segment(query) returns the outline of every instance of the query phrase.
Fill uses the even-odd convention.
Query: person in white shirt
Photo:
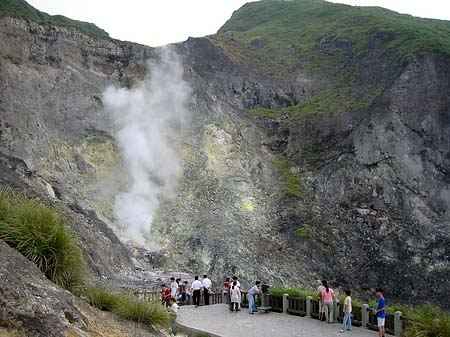
[[[170,280],[171,282],[170,286],[171,292],[171,297],[173,298],[177,298],[178,288],[178,284],[173,276]]]
[[[235,281],[234,280],[230,289],[230,311],[236,311],[236,313],[239,309],[240,290],[237,286],[237,282]]]
[[[195,307],[198,307],[200,303],[200,298],[202,286],[202,282],[199,281],[199,277],[195,275],[194,280],[194,281],[191,286],[191,292],[193,300],[193,305],[194,303]]]
[[[352,300],[350,296],[351,295],[351,291],[349,290],[345,290],[345,293],[347,296],[344,302],[344,306],[343,310],[344,314],[343,323],[341,330],[340,331],[342,334],[345,330],[352,331]]]
[[[205,305],[209,305],[209,297],[212,287],[212,281],[208,278],[206,274],[204,275],[203,276],[203,280],[202,285],[203,289],[204,301]]]
[[[170,300],[170,313],[172,333],[174,335],[176,335],[177,331],[176,330],[176,322],[177,314],[179,307],[177,303],[175,298],[172,297]]]
[[[241,293],[240,291],[241,285],[237,276],[233,276],[233,282],[236,282],[236,285],[239,289],[239,294],[238,292],[239,300],[238,307],[237,311],[241,311],[241,301],[242,303]]]

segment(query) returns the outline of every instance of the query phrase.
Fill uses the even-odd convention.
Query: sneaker
[[[255,314],[253,312],[249,312],[249,314]]]
[[[343,333],[344,331],[345,330],[340,330],[340,333]]]

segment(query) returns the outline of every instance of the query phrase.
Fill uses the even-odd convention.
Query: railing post
[[[402,334],[402,312],[398,311],[394,313],[394,335],[397,336],[401,336]]]
[[[340,303],[338,299],[337,298],[334,302],[333,300],[333,316],[334,316],[333,318],[336,323],[338,321],[339,313],[339,309]]]
[[[283,313],[286,314],[288,313],[289,299],[289,295],[287,294],[283,294]]]
[[[362,311],[362,327],[367,327],[367,325],[369,322],[369,305],[367,304],[363,304]]]
[[[313,300],[311,296],[307,296],[306,301],[306,317],[312,318],[312,300]]]

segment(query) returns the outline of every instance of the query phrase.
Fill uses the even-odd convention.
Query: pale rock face
[[[450,154],[450,73],[449,60],[430,54],[418,55],[367,112],[294,120],[283,118],[272,120],[251,116],[244,110],[259,104],[279,107],[306,98],[317,83],[301,74],[285,81],[252,75],[230,59],[207,38],[189,40],[174,47],[184,61],[184,77],[194,89],[188,101],[192,116],[177,152],[182,160],[183,173],[179,181],[177,198],[162,204],[153,223],[152,246],[159,265],[153,266],[141,261],[140,268],[163,267],[195,273],[207,272],[217,281],[230,274],[237,274],[249,283],[258,278],[270,282],[312,287],[317,279],[327,278],[337,287],[351,287],[357,292],[380,285],[392,291],[389,295],[403,300],[432,298],[448,305],[449,295],[442,285],[448,283],[450,251],[450,194],[449,190]],[[100,218],[108,222],[113,229],[111,208],[115,193],[128,185],[122,177],[122,159],[117,149],[111,116],[104,109],[101,94],[108,85],[133,87],[146,77],[147,60],[156,58],[154,49],[110,39],[94,39],[67,28],[54,29],[16,19],[0,18],[0,152],[7,163],[22,159],[31,171],[49,183],[61,205],[69,205],[86,219],[92,219],[88,227],[72,225],[84,239],[83,244],[92,254],[91,269],[100,274],[113,274],[122,269],[135,270],[129,252]],[[283,197],[282,171],[273,163],[280,154],[288,155],[292,171],[300,177],[302,193],[298,199]],[[305,228],[307,238],[301,239],[296,231]],[[134,256],[145,255],[138,249],[133,248]],[[11,63],[6,54],[11,54],[18,62]],[[101,254],[94,251],[101,246]]]

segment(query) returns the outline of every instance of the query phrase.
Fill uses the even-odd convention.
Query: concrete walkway
[[[221,304],[216,305],[204,306],[197,308],[193,306],[184,306],[180,307],[177,320],[184,326],[209,333],[215,336],[226,337],[330,337],[334,336],[369,337],[376,337],[377,333],[366,329],[358,328],[353,328],[353,331],[339,334],[341,324],[327,324],[317,320],[270,312],[266,314],[260,313],[249,315],[247,310],[243,309],[241,312],[235,313],[228,312],[228,306]]]

